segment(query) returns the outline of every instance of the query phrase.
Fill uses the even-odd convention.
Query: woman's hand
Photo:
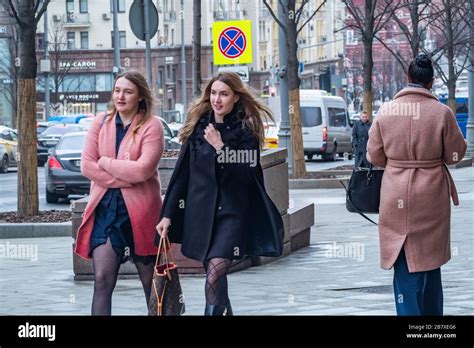
[[[166,237],[168,233],[169,227],[171,225],[171,221],[169,218],[163,217],[159,223],[156,227],[158,234],[163,238],[165,238]]]
[[[210,123],[206,128],[204,131],[204,137],[206,141],[218,151],[221,150],[224,145],[224,144],[221,137],[220,132],[215,129],[212,123]]]

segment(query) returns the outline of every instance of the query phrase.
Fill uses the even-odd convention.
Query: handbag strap
[[[376,225],[379,225],[376,223],[368,217],[362,212],[357,207],[352,201],[350,193],[343,182],[341,181],[340,181],[346,192],[347,198],[352,207],[356,210],[356,212],[367,220]]]
[[[165,263],[167,266],[171,260],[174,264],[175,262],[172,252],[171,254],[171,244],[168,238],[169,237],[164,237],[164,238],[160,236],[160,240],[157,252],[157,256],[155,264],[155,268],[159,263],[160,259],[160,255],[162,255]]]

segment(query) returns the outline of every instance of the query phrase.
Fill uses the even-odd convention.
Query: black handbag
[[[369,221],[377,225],[374,221],[367,217],[364,213],[371,213],[378,214],[379,212],[381,183],[384,171],[383,169],[374,169],[372,164],[367,168],[360,167],[353,170],[349,183],[348,188],[341,182],[346,190],[346,209],[350,212],[357,213],[359,214]]]

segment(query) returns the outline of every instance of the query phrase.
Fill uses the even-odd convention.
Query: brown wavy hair
[[[264,131],[263,119],[274,121],[273,115],[270,109],[259,100],[250,89],[245,85],[237,74],[233,72],[218,72],[207,84],[201,96],[193,102],[187,113],[187,118],[184,125],[179,134],[179,140],[183,143],[189,138],[200,118],[206,116],[212,109],[210,101],[211,87],[216,80],[224,83],[230,87],[235,94],[239,96],[239,103],[245,115],[244,119],[247,126],[258,139],[261,147],[263,146],[265,134]]]
[[[151,91],[145,78],[140,72],[133,70],[129,71],[123,72],[116,76],[114,83],[112,91],[111,98],[107,112],[107,117],[105,122],[107,122],[115,115],[117,111],[114,104],[113,99],[113,95],[116,83],[119,78],[124,78],[130,81],[137,87],[140,98],[142,98],[138,105],[137,113],[139,113],[143,116],[137,124],[132,131],[134,136],[137,132],[137,131],[153,117],[152,113],[152,109],[156,102],[156,100],[153,96]]]

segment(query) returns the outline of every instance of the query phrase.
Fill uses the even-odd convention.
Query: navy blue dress
[[[121,192],[120,188],[109,188],[95,209],[95,220],[90,242],[90,250],[89,255],[91,256],[94,249],[98,246],[106,243],[109,237],[113,248],[120,258],[122,263],[130,260],[144,263],[148,263],[154,260],[155,256],[139,256],[134,253],[134,244],[132,227],[126,205]],[[118,112],[115,119],[116,127],[116,157],[118,154],[120,145],[128,130],[130,125],[124,127]]]

